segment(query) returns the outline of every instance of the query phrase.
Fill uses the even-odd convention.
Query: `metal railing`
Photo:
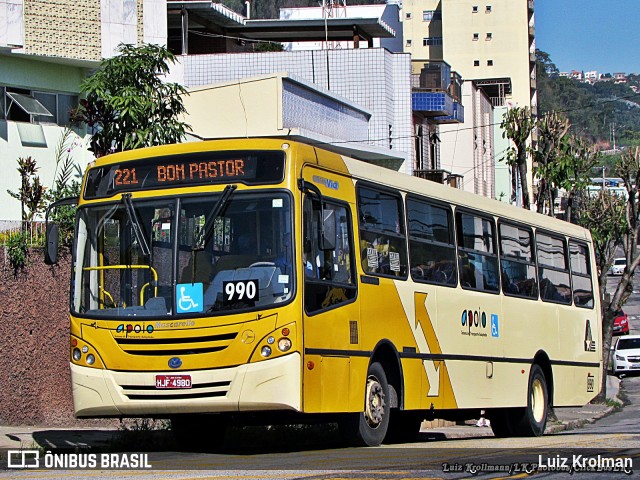
[[[40,246],[44,245],[45,229],[45,222],[40,220],[36,221],[32,221],[0,220],[0,245],[7,245],[10,237],[21,232],[25,232],[28,246]]]

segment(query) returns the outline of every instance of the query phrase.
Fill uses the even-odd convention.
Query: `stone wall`
[[[69,320],[68,313],[69,299],[70,255],[61,255],[58,266],[44,265],[42,248],[29,250],[28,267],[15,275],[8,260],[6,247],[0,247],[0,425],[59,425],[80,424],[73,417],[69,363]]]

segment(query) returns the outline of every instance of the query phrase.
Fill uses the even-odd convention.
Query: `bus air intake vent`
[[[152,401],[157,400],[163,401],[212,398],[226,396],[230,388],[231,381],[217,381],[219,382],[194,383],[190,389],[156,389],[155,386],[141,385],[121,385],[122,393],[130,400]]]
[[[159,338],[115,338],[116,342],[124,352],[131,355],[148,356],[167,356],[165,355],[178,356],[191,355],[218,352],[226,349],[229,345],[237,336],[237,332],[224,334],[203,336],[183,337]]]

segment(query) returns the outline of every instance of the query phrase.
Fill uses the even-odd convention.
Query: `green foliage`
[[[561,146],[570,126],[569,121],[554,112],[546,114],[536,122],[538,135],[537,147],[533,153],[536,163],[533,174],[539,179],[537,196],[536,197],[538,213],[544,213],[545,209],[550,216],[554,216],[554,206],[555,192],[561,179],[557,161],[562,152]]]
[[[254,51],[259,52],[279,52],[284,50],[283,44],[276,42],[258,42],[254,44]]]
[[[640,144],[640,96],[631,89],[632,84],[640,88],[640,75],[629,75],[627,84],[617,84],[613,81],[600,81],[592,85],[569,78],[558,76],[558,71],[547,53],[537,50],[537,83],[540,115],[550,112],[564,112],[572,123],[571,132],[582,137],[589,138],[593,144],[610,144],[612,135],[612,126],[615,125],[616,141],[617,146],[623,145],[631,146]]]
[[[512,169],[512,202],[515,201],[515,194],[516,190],[515,180],[519,175],[522,195],[522,202],[523,208],[530,209],[530,203],[527,179],[527,163],[528,151],[527,142],[535,126],[535,122],[528,107],[515,107],[510,109],[505,113],[501,126],[503,130],[503,136],[511,140],[512,144],[507,153],[506,159],[507,163]]]
[[[179,142],[190,128],[186,123],[179,121],[179,117],[185,112],[182,96],[187,94],[186,89],[179,84],[162,82],[161,76],[169,73],[169,63],[175,62],[175,56],[164,47],[151,44],[136,46],[122,44],[118,46],[119,55],[102,61],[100,69],[81,84],[81,91],[86,95],[72,118],[87,124],[92,130],[90,150],[98,157],[113,152]]]
[[[73,131],[69,129],[65,129],[58,143],[55,154],[56,160],[56,175],[53,188],[47,191],[46,197],[47,205],[67,197],[75,197],[80,195],[82,172],[78,164],[74,163],[72,158],[71,153],[76,144],[74,137]],[[70,248],[72,246],[75,224],[76,206],[62,206],[52,210],[49,221],[59,224],[59,245]]]
[[[21,179],[21,185],[19,190],[15,192],[7,190],[8,194],[21,202],[21,216],[23,222],[32,221],[36,215],[42,211],[44,207],[44,199],[45,187],[41,185],[40,180],[37,174],[38,168],[35,160],[31,156],[24,158],[18,158],[18,169]]]
[[[23,270],[26,265],[27,259],[27,235],[23,232],[17,232],[10,235],[7,244],[8,255],[10,263],[14,271],[14,274],[21,270]]]

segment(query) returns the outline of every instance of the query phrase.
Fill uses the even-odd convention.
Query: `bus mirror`
[[[323,227],[322,225],[320,244],[322,250],[335,250],[336,226],[336,216],[334,210],[323,210]]]
[[[46,230],[46,239],[45,258],[44,260],[46,265],[53,265],[57,263],[58,243],[59,228],[58,224],[54,223],[48,223]]]

